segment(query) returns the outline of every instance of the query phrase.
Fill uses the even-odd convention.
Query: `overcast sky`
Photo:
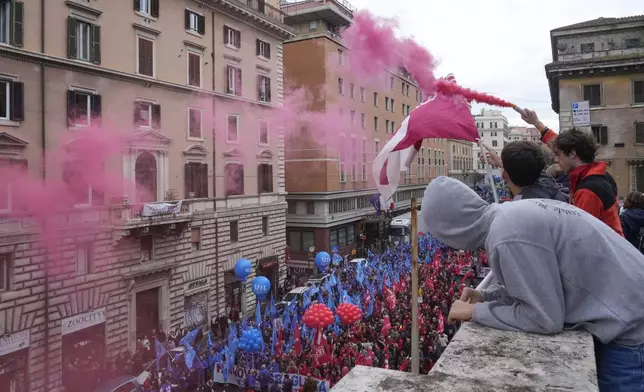
[[[367,9],[379,16],[395,17],[400,21],[400,36],[410,36],[429,50],[440,62],[437,72],[438,77],[452,72],[461,85],[497,95],[518,105],[536,110],[545,123],[558,127],[558,117],[551,109],[549,91],[544,65],[552,61],[550,45],[549,31],[555,28],[600,17],[619,17],[644,14],[644,0],[639,0],[478,0],[348,0],[357,9]],[[525,125],[512,109],[503,109],[511,125]],[[481,107],[477,105],[473,109],[478,112]]]

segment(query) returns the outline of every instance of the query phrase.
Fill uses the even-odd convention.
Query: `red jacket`
[[[610,227],[619,234],[623,236],[622,226],[619,217],[619,205],[617,199],[617,186],[614,180],[610,174],[606,172],[607,162],[594,162],[577,167],[568,173],[570,182],[571,200],[571,204],[585,211],[599,219]],[[557,134],[549,129],[542,137],[542,141],[547,144],[553,141]]]

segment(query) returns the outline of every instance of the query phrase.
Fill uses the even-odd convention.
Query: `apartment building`
[[[475,175],[473,153],[472,154],[473,142],[451,139],[447,139],[448,163],[448,175],[466,183],[475,183],[478,176]]]
[[[267,275],[276,287],[284,273],[286,211],[283,133],[268,120],[283,100],[283,41],[293,36],[276,1],[142,0],[116,2],[104,0],[32,1],[0,1],[0,165],[21,166],[33,180],[64,185],[76,205],[44,220],[18,208],[21,197],[9,184],[2,184],[0,208],[0,391],[71,391],[73,384],[85,391],[94,388],[79,377],[87,366],[100,365],[136,347],[136,340],[156,330],[207,325],[212,318],[223,313],[227,303],[242,310],[254,306],[250,287],[235,280],[232,268],[241,256],[254,262],[257,274]],[[74,169],[85,163],[74,160],[84,133],[94,129],[124,136],[123,152],[103,161],[105,177],[122,179],[123,186],[98,192],[91,179],[82,179]],[[36,218],[57,236],[46,248]]]
[[[541,137],[540,133],[537,129],[533,127],[529,127],[511,126],[509,132],[508,142],[517,141],[525,141],[540,142]]]
[[[555,29],[550,32],[552,62],[545,66],[550,89],[553,110],[559,114],[559,128],[566,131],[574,126],[592,133],[599,146],[597,159],[609,162],[609,171],[616,180],[619,195],[625,196],[632,190],[644,191],[644,14],[622,18],[604,17]],[[572,106],[581,102],[589,106],[590,122],[573,119]]]
[[[296,36],[284,43],[285,83],[311,91],[315,98],[309,110],[327,113],[341,119],[342,125],[329,130],[326,135],[309,135],[305,128],[301,134],[286,140],[286,188],[288,192],[287,233],[292,266],[312,270],[315,251],[328,251],[337,246],[342,254],[361,249],[380,240],[386,231],[386,219],[376,215],[369,199],[376,193],[371,162],[395,132],[405,118],[424,98],[416,83],[404,69],[383,70],[382,80],[367,84],[353,77],[349,71],[348,51],[338,33],[340,29],[351,24],[355,8],[345,0],[305,0],[282,3],[286,23],[294,28]],[[410,172],[402,173],[401,185],[393,200],[395,212],[409,210],[412,197],[421,201],[425,186],[434,176],[448,173],[445,141],[425,141]]]
[[[490,147],[496,152],[500,154],[505,144],[509,142],[510,131],[507,119],[500,110],[486,109],[481,109],[480,114],[474,114],[474,118],[479,132],[480,137],[483,143]],[[487,173],[485,166],[481,158],[483,153],[477,143],[472,149],[472,155],[477,172],[481,174]],[[500,174],[496,168],[492,170],[494,175]]]

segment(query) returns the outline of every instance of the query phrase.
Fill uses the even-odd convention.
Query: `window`
[[[19,121],[24,120],[24,84],[20,82],[0,80],[0,119],[6,120]]]
[[[625,48],[627,49],[643,47],[642,42],[640,38],[629,38],[625,39]]]
[[[5,180],[6,181],[0,181],[0,211],[8,212],[13,211],[19,211],[23,207],[18,199],[14,199],[14,193],[9,182]],[[14,175],[23,174],[26,176],[28,172],[28,161],[21,159],[0,159],[0,177],[2,177],[5,172],[14,173]]]
[[[23,47],[24,35],[24,3],[20,1],[0,1],[0,43],[13,45],[19,47]]]
[[[144,262],[152,260],[154,256],[154,237],[151,235],[146,235],[141,237],[140,236],[141,256],[141,262]]]
[[[314,232],[310,231],[288,231],[288,244],[291,250],[297,252],[308,252],[310,248],[315,246],[314,236]]]
[[[360,98],[362,103],[366,102],[366,92],[364,87],[360,87]]]
[[[373,94],[373,102],[374,106],[378,107],[378,94],[379,93],[375,92]]]
[[[395,114],[395,100],[393,99],[391,99],[391,112],[394,112]]]
[[[244,195],[244,172],[243,165],[238,163],[229,163],[225,165],[225,180],[226,196]]]
[[[486,124],[483,122],[480,123],[480,128],[483,129],[486,127],[484,125]]]
[[[356,84],[352,83],[350,85],[350,96],[353,100],[355,97],[355,85]]]
[[[338,49],[337,51],[338,55],[338,63],[340,66],[344,66],[344,51],[342,49]]]
[[[396,132],[395,122],[393,121],[391,121],[390,124],[391,128],[391,132],[392,134]]]
[[[594,137],[597,143],[601,145],[607,145],[608,143],[608,138],[607,127],[605,126],[599,125],[595,125],[591,127],[591,129]]]
[[[265,103],[271,102],[271,78],[264,75],[258,75],[258,96],[260,102],[267,102]]]
[[[239,119],[237,115],[228,114],[227,119],[227,142],[239,142]]]
[[[348,225],[335,228],[330,230],[330,247],[338,246],[341,247],[353,244],[355,243],[355,229],[353,225]]]
[[[191,246],[193,251],[196,250],[200,250],[201,248],[201,228],[199,227],[194,227],[192,228],[191,229]]]
[[[91,184],[94,180],[100,183],[100,173],[92,173],[93,178],[87,178],[87,173],[80,168],[87,166],[87,163],[79,159],[71,159],[63,163],[63,174],[62,172],[63,182],[66,184],[67,196],[76,206],[102,205],[104,201],[104,194]]]
[[[361,113],[361,127],[362,129],[366,129],[366,117],[365,113]]]
[[[205,17],[193,11],[186,9],[185,12],[185,29],[191,32],[203,35],[205,34]]]
[[[147,15],[155,18],[159,16],[159,0],[134,0],[134,10]]]
[[[498,145],[498,144],[497,140],[492,140],[492,147],[497,147]]]
[[[342,183],[346,182],[345,161],[346,163],[346,151],[345,138],[342,134],[340,138],[340,143],[339,160],[340,182]]]
[[[68,19],[68,58],[91,62],[96,64],[100,64],[100,26],[93,25],[70,17]]]
[[[224,34],[223,32],[224,40],[224,44],[230,48],[240,49],[241,45],[241,33],[240,31],[224,25]]]
[[[350,113],[350,118],[351,124],[355,124],[356,122],[356,114],[355,110],[351,110]]]
[[[297,202],[291,201],[287,201],[287,206],[288,212],[286,213],[294,215],[297,214]]]
[[[257,39],[256,42],[256,55],[265,59],[270,59],[271,57],[271,45],[267,42]]]
[[[393,91],[395,84],[395,80],[394,76],[390,76],[390,87]]]
[[[602,102],[601,101],[601,85],[597,84],[591,85],[583,85],[583,95],[585,100],[589,101],[589,105],[592,107],[596,107],[601,106]]]
[[[73,90],[68,90],[67,95],[67,106],[68,126],[90,126],[94,120],[100,119],[101,113],[101,96],[99,95],[81,91]]]
[[[189,137],[192,138],[203,139],[202,128],[202,110],[200,109],[188,108],[188,119]]]
[[[390,128],[390,121],[388,120],[386,120],[385,125],[385,132],[389,132]]]
[[[187,162],[184,167],[185,197],[186,198],[208,198],[208,164],[197,162]]]
[[[92,272],[92,244],[76,244],[76,274],[81,275],[87,274]]]
[[[226,88],[226,93],[231,94],[238,96],[242,96],[242,69],[227,65],[226,68],[227,83]]]
[[[361,146],[362,166],[361,165],[362,171],[362,175],[361,177],[363,182],[366,182],[367,180],[367,141],[366,139],[362,139]]]
[[[635,123],[636,134],[635,139],[635,143],[642,144],[644,144],[644,122],[639,122]]]
[[[644,104],[644,81],[634,81],[633,84],[633,89],[634,95],[633,102],[636,104]]]
[[[262,217],[262,232],[263,236],[267,236],[269,233],[268,217]]]
[[[238,221],[232,221],[229,223],[230,237],[230,242],[238,242],[239,238],[239,228]]]
[[[389,98],[387,97],[385,97],[385,110],[388,111],[389,111]]]
[[[201,88],[201,55],[197,53],[192,52],[188,52],[188,85],[195,87]]]
[[[582,43],[580,49],[581,47],[581,53],[591,53],[595,51],[595,44],[593,43]]]
[[[351,178],[353,182],[357,181],[357,154],[358,156],[357,148],[357,144],[356,139],[354,135],[352,135],[351,142]]]
[[[268,121],[264,120],[259,120],[259,144],[264,145],[268,145],[269,143],[269,134]]]
[[[498,123],[496,122],[494,122],[494,127],[495,129],[498,128]]]
[[[338,78],[338,93],[342,95],[344,94],[344,91],[343,78]]]
[[[376,116],[374,116],[374,131],[378,131],[378,117]]]
[[[152,128],[156,129],[160,128],[160,123],[161,109],[160,105],[152,103],[141,101],[134,101],[134,125],[143,128]]]
[[[257,173],[258,183],[258,193],[273,193],[273,174],[272,165],[268,164],[259,164]]]
[[[317,30],[317,21],[310,21],[309,24],[309,31],[313,31]]]
[[[10,290],[12,270],[13,270],[11,260],[11,255],[7,254],[2,254],[0,257],[0,292]]]
[[[314,215],[315,213],[315,203],[312,201],[307,201],[306,204],[306,211],[307,215]]]
[[[138,63],[137,69],[139,74],[147,76],[154,77],[154,43],[152,40],[138,36],[138,55],[137,59]]]

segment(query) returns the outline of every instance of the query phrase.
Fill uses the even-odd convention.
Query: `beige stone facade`
[[[135,348],[136,339],[154,329],[209,324],[211,318],[224,313],[227,298],[238,297],[242,310],[251,309],[255,302],[249,286],[238,283],[231,272],[235,262],[245,256],[276,284],[284,277],[286,200],[283,133],[266,120],[283,102],[283,41],[293,35],[275,1],[171,1],[149,0],[115,2],[71,0],[43,1],[0,1],[0,18],[6,18],[6,31],[0,31],[0,86],[6,106],[0,110],[0,164],[19,162],[27,166],[29,177],[62,184],[67,180],[64,170],[54,157],[72,146],[74,137],[91,127],[127,137],[123,152],[105,162],[105,175],[123,179],[123,189],[108,189],[100,198],[90,189],[77,208],[48,218],[47,226],[57,238],[45,248],[39,227],[30,213],[16,210],[16,195],[4,183],[0,211],[0,359],[13,360],[0,381],[3,392],[19,385],[27,392],[61,391],[64,363],[91,351],[99,362],[110,361],[118,354]],[[141,217],[140,202],[180,201],[182,205],[176,213],[149,218]],[[139,188],[150,190],[146,200]]]
[[[467,183],[473,183],[477,181],[474,174],[473,143],[465,141],[452,139],[448,139],[447,142],[448,159],[447,157],[448,167],[448,172],[449,176],[458,179]]]

